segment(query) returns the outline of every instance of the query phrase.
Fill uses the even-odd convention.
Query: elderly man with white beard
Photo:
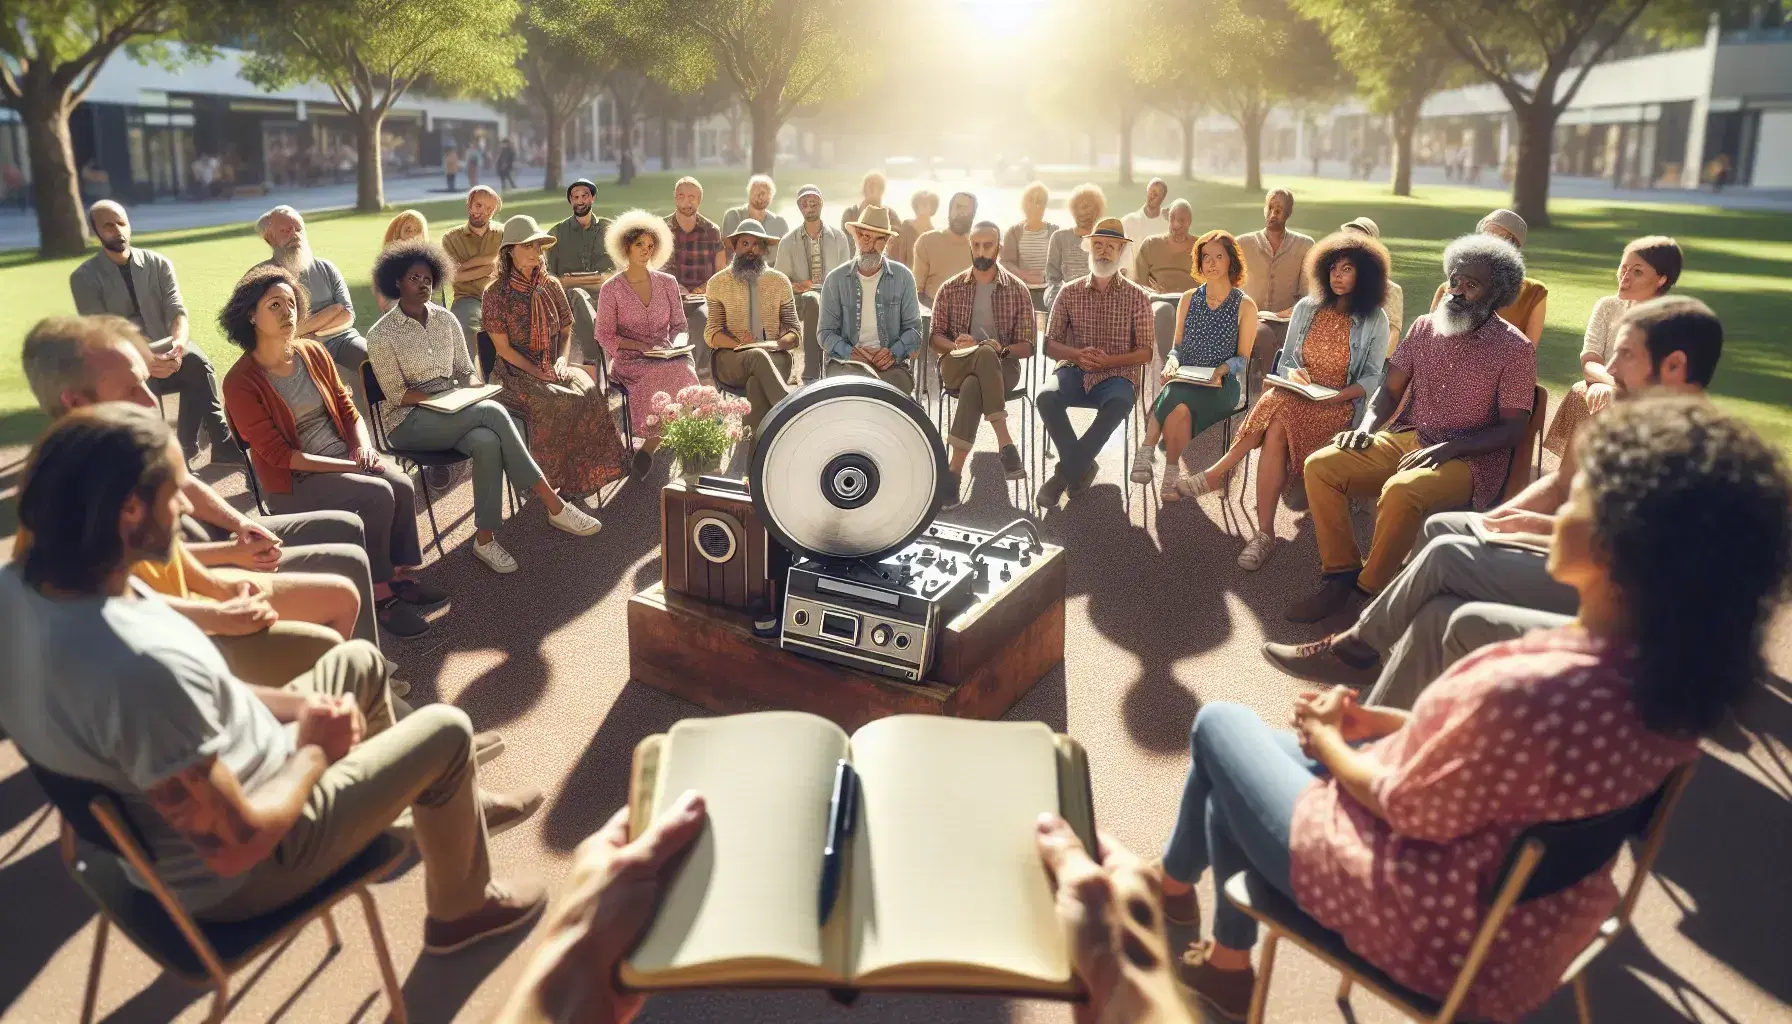
[[[1135,283],[1118,275],[1127,258],[1130,242],[1118,217],[1099,220],[1081,244],[1089,259],[1090,273],[1065,284],[1053,300],[1046,342],[1046,355],[1061,362],[1052,381],[1041,388],[1035,404],[1059,455],[1058,464],[1036,496],[1042,508],[1055,508],[1068,488],[1072,498],[1087,490],[1097,475],[1096,459],[1108,438],[1133,410],[1142,367],[1153,359],[1155,326],[1149,295]],[[1096,416],[1088,431],[1079,437],[1068,419],[1067,408],[1096,408]]]
[[[1468,235],[1453,241],[1443,254],[1449,297],[1437,310],[1416,320],[1393,356],[1358,428],[1342,433],[1305,462],[1306,491],[1321,559],[1322,581],[1318,592],[1291,605],[1285,615],[1292,622],[1317,622],[1379,593],[1399,570],[1427,516],[1434,512],[1465,507],[1486,511],[1498,500],[1516,446],[1522,441],[1530,416],[1537,377],[1535,350],[1525,335],[1496,314],[1515,298],[1524,280],[1524,260],[1517,247],[1490,235]],[[1350,498],[1378,496],[1373,539],[1366,558],[1360,553],[1350,514]]]
[[[354,327],[355,313],[346,280],[332,261],[315,255],[310,248],[302,215],[290,206],[280,205],[265,213],[256,223],[257,232],[270,246],[273,254],[260,265],[276,265],[292,273],[308,291],[311,313],[297,326],[297,336],[321,343],[343,371],[342,378],[352,389],[356,408],[365,417],[368,413],[361,380],[361,367],[368,357],[368,344]]]

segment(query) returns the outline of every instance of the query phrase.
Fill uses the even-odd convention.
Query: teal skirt
[[[1219,387],[1208,387],[1178,382],[1169,383],[1158,395],[1152,412],[1160,427],[1178,406],[1187,406],[1192,419],[1191,437],[1199,436],[1207,429],[1238,410],[1241,392],[1240,383],[1236,376],[1228,374]]]

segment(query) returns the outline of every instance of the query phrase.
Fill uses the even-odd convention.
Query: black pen
[[[825,926],[837,897],[840,885],[847,840],[853,832],[857,809],[857,783],[856,774],[848,761],[842,759],[837,761],[834,783],[830,802],[826,843],[824,847],[819,899],[819,923]]]

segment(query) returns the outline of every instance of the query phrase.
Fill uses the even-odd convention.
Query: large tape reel
[[[768,532],[792,553],[822,559],[882,557],[906,546],[934,519],[945,493],[947,461],[941,436],[923,410],[908,394],[879,380],[862,376],[836,376],[807,385],[780,401],[762,420],[751,464],[750,480],[753,503]]]

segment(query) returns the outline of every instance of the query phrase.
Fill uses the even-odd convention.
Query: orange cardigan
[[[222,385],[225,412],[234,430],[250,444],[250,457],[261,487],[271,493],[291,493],[292,485],[291,459],[299,452],[296,422],[289,408],[250,353],[243,354],[226,375]],[[316,342],[302,339],[295,342],[295,356],[303,361],[323,398],[330,416],[351,450],[359,447],[357,428],[358,418],[349,389],[341,381],[335,363],[325,348]]]

